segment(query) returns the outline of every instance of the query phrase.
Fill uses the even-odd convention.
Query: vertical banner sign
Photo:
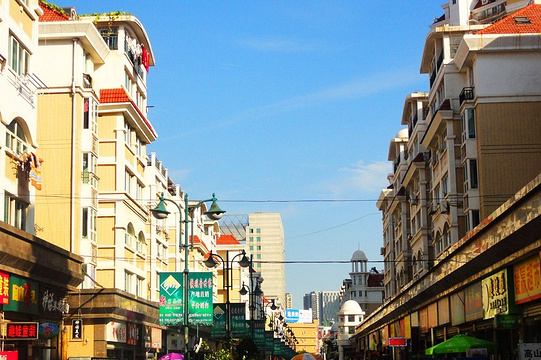
[[[253,339],[259,350],[262,351],[265,349],[265,320],[253,320],[253,324],[254,328],[253,329],[254,339]]]
[[[213,309],[214,326],[211,327],[211,338],[215,339],[224,338],[226,337],[226,304],[222,303],[214,304]]]
[[[10,288],[9,274],[2,272],[0,272],[0,305],[5,305],[9,304],[9,286]]]
[[[160,287],[159,310],[159,325],[170,325],[177,326],[182,324],[183,320],[183,272],[162,272],[160,275]]]
[[[200,324],[205,325],[213,325],[213,305],[212,300],[213,295],[212,290],[213,286],[212,281],[212,272],[190,272],[189,277],[188,296],[189,300],[188,313],[188,323],[194,325]]]
[[[246,307],[245,303],[230,303],[231,309],[230,308],[231,313],[231,334],[233,338],[242,338],[248,335],[248,329],[246,319]]]
[[[266,354],[270,354],[273,352],[274,348],[273,331],[265,331],[265,348]]]
[[[82,340],[82,334],[83,320],[81,319],[72,319],[72,340]]]
[[[492,318],[497,314],[509,314],[509,295],[507,277],[507,270],[505,269],[482,280],[482,289],[483,309],[484,319],[488,319]]]
[[[12,311],[25,313],[29,314],[38,315],[38,301],[39,283],[29,279],[21,278],[12,274],[9,279],[10,297],[9,304],[3,306],[4,311]]]

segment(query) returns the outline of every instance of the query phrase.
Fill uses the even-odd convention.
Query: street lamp
[[[229,259],[229,251],[226,251],[226,259],[224,260],[219,254],[215,253],[210,250],[208,258],[204,262],[205,266],[210,269],[215,267],[219,264],[215,259],[215,257],[219,258],[223,264],[223,288],[226,289],[226,336],[228,341],[230,340],[231,330],[231,310],[230,305],[229,290],[233,287],[232,280],[232,275],[231,275],[233,268],[232,264],[237,257],[242,256],[238,263],[240,267],[245,268],[251,265],[251,261],[246,257],[246,253],[244,249],[230,260]]]
[[[189,360],[188,345],[189,330],[188,323],[188,310],[189,304],[188,293],[189,253],[190,244],[188,230],[188,224],[194,220],[189,220],[190,211],[189,206],[188,193],[184,194],[185,207],[184,205],[184,216],[182,216],[183,211],[178,203],[170,199],[165,198],[163,193],[160,194],[158,206],[150,210],[153,216],[157,219],[161,220],[167,218],[170,213],[166,207],[165,202],[173,203],[178,209],[179,213],[179,224],[178,235],[179,247],[181,246],[184,250],[184,254],[185,258],[184,263],[183,280],[184,284],[183,295],[183,305],[184,349],[184,353]],[[200,201],[196,205],[192,207],[192,213],[204,203],[212,201],[211,207],[204,213],[210,220],[219,220],[223,215],[226,212],[218,207],[216,195],[213,193],[212,198]],[[182,244],[182,224],[184,224],[184,244]]]

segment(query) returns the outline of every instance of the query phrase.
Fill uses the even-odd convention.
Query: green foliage
[[[43,0],[40,0],[40,2],[46,6],[51,9],[59,12],[62,14],[67,15],[63,9],[57,5],[47,2]]]
[[[237,345],[234,350],[235,358],[239,360],[255,360],[260,358],[260,354],[256,345],[251,337],[247,337],[242,339],[241,339]]]
[[[221,349],[206,353],[205,352],[204,359],[205,360],[232,360],[232,357],[230,353],[225,349]]]
[[[93,23],[96,24],[101,20],[106,20],[110,23],[111,23],[116,20],[121,16],[130,16],[133,14],[123,11],[122,11],[116,10],[118,11],[114,11],[102,13],[83,14],[79,16],[84,17],[94,17]]]

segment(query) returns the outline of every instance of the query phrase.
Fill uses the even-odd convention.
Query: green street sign
[[[162,325],[181,326],[183,322],[183,301],[184,297],[183,278],[183,273],[179,272],[164,272],[160,274],[160,280],[159,317],[159,324]]]
[[[189,323],[195,325],[199,324],[206,325],[213,325],[213,295],[212,272],[190,272],[189,275],[188,296],[189,300],[188,315],[188,319]]]
[[[211,327],[211,338],[215,339],[226,338],[226,304],[223,303],[213,304],[213,310],[214,326]]]

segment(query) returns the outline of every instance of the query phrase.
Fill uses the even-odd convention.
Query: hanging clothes
[[[30,179],[31,185],[35,187],[38,191],[42,189],[41,176],[41,164],[43,160],[37,157],[36,154],[32,153],[29,158],[30,162]]]
[[[149,63],[150,59],[149,58],[149,54],[146,49],[144,45],[142,47],[142,63],[144,66],[148,74],[149,70]]]

